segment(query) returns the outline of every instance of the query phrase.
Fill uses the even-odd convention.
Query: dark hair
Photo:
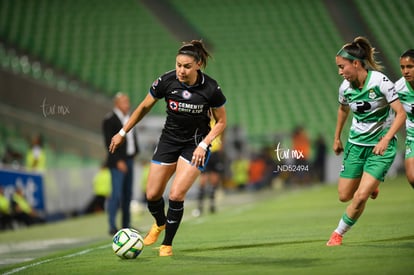
[[[409,57],[413,59],[414,59],[414,49],[410,49],[406,51],[400,56],[400,58]]]
[[[345,44],[341,49],[350,55],[350,57],[344,56],[343,57],[348,59],[355,60],[359,60],[365,66],[367,66],[375,70],[380,71],[384,68],[375,58],[376,51],[367,38],[360,36],[358,36],[350,43]],[[340,55],[341,51],[337,54]]]
[[[197,62],[201,61],[203,69],[207,66],[207,59],[211,56],[206,49],[202,41],[203,40],[193,40],[190,42],[183,42],[183,44],[179,49],[177,55],[182,54],[186,55],[193,56]]]

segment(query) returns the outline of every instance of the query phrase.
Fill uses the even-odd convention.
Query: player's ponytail
[[[210,56],[211,58],[211,56],[206,49],[202,41],[203,40],[193,40],[190,42],[184,42],[183,44],[178,51],[178,54],[184,54],[189,55],[194,57],[197,62],[201,61],[201,65],[204,69],[207,65],[207,61]]]
[[[374,70],[381,71],[383,70],[383,66],[375,58],[376,51],[367,38],[359,36],[354,39],[352,43],[346,43],[338,53],[338,55],[342,56],[345,58],[352,60],[359,60],[367,70],[370,68]]]

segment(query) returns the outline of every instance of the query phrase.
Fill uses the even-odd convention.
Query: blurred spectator
[[[274,151],[271,147],[264,147],[261,152],[261,156],[263,159],[265,163],[265,169],[263,177],[263,186],[266,187],[272,187],[272,183],[274,178],[278,176],[278,174],[274,172],[275,164],[274,160],[272,157],[272,155]]]
[[[11,212],[10,199],[4,195],[4,188],[0,185],[0,230],[11,229],[12,229],[12,219]]]
[[[232,128],[233,132],[233,145],[236,151],[236,152],[240,153],[244,152],[245,148],[245,141],[244,134],[241,127],[237,125],[236,125]]]
[[[309,183],[310,178],[309,175],[309,160],[311,149],[311,143],[306,132],[304,127],[299,125],[294,130],[292,136],[292,150],[297,153],[297,158],[294,159],[295,171],[292,175],[292,179],[293,183],[297,183],[301,184],[305,183]]]
[[[27,152],[26,157],[26,169],[30,171],[43,172],[45,171],[46,167],[46,155],[43,148],[43,137],[40,135],[36,135],[32,138],[31,143],[31,147],[29,151]]]
[[[94,213],[101,212],[105,210],[105,204],[107,199],[111,193],[111,174],[109,169],[104,163],[100,169],[94,177],[93,180],[93,185],[94,195],[91,201],[88,205],[85,211],[86,214],[90,213]]]
[[[4,154],[2,157],[2,163],[6,165],[9,165],[16,168],[21,168],[21,167],[23,164],[23,155],[19,152],[13,149],[13,147],[9,144],[7,144],[5,150]]]
[[[251,160],[250,159],[249,170],[249,178],[248,189],[254,190],[258,190],[262,188],[265,184],[264,180],[266,169],[267,164],[263,157],[259,154],[255,154]]]
[[[206,170],[200,174],[199,181],[198,206],[200,213],[203,213],[204,200],[206,193],[209,200],[209,209],[210,213],[214,213],[216,210],[216,205],[215,200],[216,196],[216,192],[223,180],[224,176],[224,164],[225,158],[223,150],[219,149],[219,151],[215,151],[211,153],[209,160],[206,167]]]
[[[314,144],[315,152],[315,156],[312,167],[312,170],[314,174],[315,178],[318,182],[324,182],[325,180],[325,169],[326,161],[327,147],[324,139],[322,134],[319,134]]]
[[[11,203],[12,215],[15,220],[28,226],[38,223],[42,223],[45,221],[30,204],[25,197],[23,189],[19,187],[17,187],[14,194],[12,196]]]
[[[206,193],[209,200],[209,209],[210,213],[215,213],[216,209],[216,205],[215,200],[216,192],[222,182],[223,182],[225,169],[225,159],[226,157],[222,145],[223,139],[223,135],[220,135],[213,140],[211,144],[210,151],[211,152],[204,170],[199,177],[198,208],[199,214],[202,214],[204,210],[204,200]],[[209,122],[212,129],[215,123],[214,118]]]
[[[248,153],[248,148],[247,135],[243,128],[239,125],[235,125],[231,127],[226,132],[226,143],[227,145],[225,149],[226,153],[226,157],[230,159],[234,159],[241,154],[243,155],[247,155]]]
[[[238,190],[243,190],[247,187],[246,186],[249,181],[249,166],[250,164],[249,159],[245,158],[242,154],[239,154],[235,160],[231,163],[231,169],[232,179]]]
[[[304,127],[302,126],[297,126],[294,130],[292,136],[292,149],[302,153],[303,155],[304,156],[299,159],[302,160],[308,160],[310,155],[311,148],[310,139],[309,139]]]

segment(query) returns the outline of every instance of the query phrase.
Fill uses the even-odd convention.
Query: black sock
[[[209,192],[210,206],[210,212],[213,213],[215,212],[215,200],[216,188],[215,186],[211,186],[210,193]]]
[[[167,213],[167,219],[166,226],[165,235],[164,239],[162,243],[164,245],[172,245],[173,240],[176,233],[180,224],[184,211],[184,201],[175,201],[169,200],[169,207]]]
[[[203,202],[205,193],[205,189],[204,187],[200,187],[199,189],[198,198],[198,207],[201,212],[203,209]]]
[[[218,189],[214,186],[211,186],[209,192],[209,197],[211,201],[214,201],[215,199],[216,189]]]
[[[166,220],[165,211],[165,206],[164,199],[162,198],[157,201],[149,201],[147,202],[147,206],[152,216],[155,218],[157,226],[161,226],[165,224]]]

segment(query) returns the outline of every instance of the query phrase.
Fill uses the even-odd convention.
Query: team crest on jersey
[[[161,77],[159,77],[159,78],[155,80],[152,84],[152,88],[154,88],[155,89],[159,83],[159,82],[161,79]]]
[[[177,111],[178,110],[178,106],[179,106],[178,102],[173,100],[169,100],[168,103],[169,108],[174,111]]]
[[[369,95],[368,95],[370,99],[375,99],[376,97],[375,91],[372,89],[369,91]]]
[[[191,98],[191,94],[188,90],[184,90],[182,93],[182,95],[184,99],[188,99]]]

